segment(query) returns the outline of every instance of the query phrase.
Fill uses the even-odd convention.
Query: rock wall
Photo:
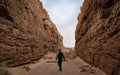
[[[85,0],[83,5],[81,8],[81,12],[78,17],[78,24],[76,28],[76,42],[75,46],[76,54],[82,58],[85,61],[90,64],[99,68],[105,72],[106,74],[111,75],[120,75],[120,0]]]
[[[23,64],[28,63],[32,61],[37,60],[41,58],[48,52],[46,51],[55,51],[63,45],[62,42],[62,37],[57,30],[56,27],[51,21],[46,11],[43,7],[41,2],[38,0],[0,0],[0,63],[6,63],[7,66],[17,66]]]

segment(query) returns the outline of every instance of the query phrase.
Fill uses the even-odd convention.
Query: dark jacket
[[[58,62],[62,62],[63,57],[65,59],[63,52],[59,52],[56,59],[58,59]]]

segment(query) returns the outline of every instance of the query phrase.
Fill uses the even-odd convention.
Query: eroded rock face
[[[120,0],[85,0],[85,1],[82,8],[81,6],[81,12],[78,18],[78,24],[76,30],[76,44],[75,46],[76,54],[82,58],[85,61],[90,64],[95,66],[99,68],[105,72],[109,75],[120,75]]]
[[[51,51],[55,51],[62,46],[62,37],[57,30],[55,26],[51,21],[47,13],[43,7],[39,0],[0,0],[0,62],[1,64],[4,60],[7,66],[15,66],[31,62],[32,61],[40,59],[45,54],[46,54],[48,50]]]

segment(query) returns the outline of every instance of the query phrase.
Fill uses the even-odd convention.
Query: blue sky
[[[81,7],[84,0],[40,0],[42,3],[44,7],[48,13],[52,21],[56,26],[58,30],[63,37],[63,42],[64,46],[69,47],[74,47],[75,41],[75,31],[77,23],[77,19],[78,15],[80,12],[80,7]]]

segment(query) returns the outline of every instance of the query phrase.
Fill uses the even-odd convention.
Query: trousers
[[[62,61],[58,61],[59,71],[62,71]]]

